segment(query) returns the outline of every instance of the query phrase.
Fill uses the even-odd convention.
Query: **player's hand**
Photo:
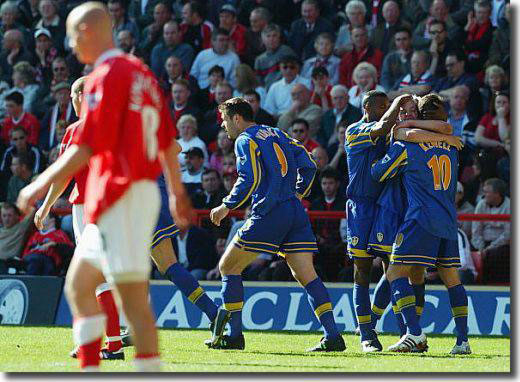
[[[42,199],[45,195],[47,190],[47,186],[43,180],[40,175],[40,177],[21,190],[18,196],[17,203],[18,208],[25,214],[30,213],[33,209],[33,207],[37,200]]]
[[[452,146],[456,147],[458,149],[456,150],[461,150],[464,146],[464,145],[460,137],[454,136],[449,136],[446,138],[446,142]]]
[[[217,226],[220,226],[221,221],[226,217],[229,212],[229,209],[223,204],[219,205],[221,206],[212,209],[210,213],[210,217],[211,221]]]
[[[180,230],[188,229],[191,224],[195,221],[195,213],[191,206],[191,202],[188,196],[184,192],[176,195],[170,195],[169,201],[170,209],[171,214],[176,224]]]
[[[43,229],[43,223],[44,219],[48,216],[49,210],[42,205],[37,211],[35,214],[34,219],[34,223],[36,227],[39,231]]]

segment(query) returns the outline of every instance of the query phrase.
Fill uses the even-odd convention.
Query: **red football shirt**
[[[6,145],[10,145],[10,140],[9,133],[11,129],[18,126],[22,127],[26,130],[27,134],[27,142],[35,146],[38,146],[38,141],[40,129],[40,124],[37,118],[33,115],[27,112],[23,112],[22,116],[18,121],[14,121],[11,117],[7,117],[2,121],[0,130],[1,130],[0,136]]]
[[[83,169],[74,176],[75,185],[69,197],[69,202],[73,204],[83,204],[85,200],[85,196],[86,182],[88,174],[88,167],[86,167]],[[74,135],[78,127],[84,122],[81,120],[79,120],[68,126],[66,130],[60,146],[60,150],[59,155],[62,155],[65,150],[71,145]]]
[[[112,49],[100,56],[86,82],[84,92],[85,96],[81,113],[84,123],[78,127],[72,143],[80,145],[86,145],[92,150],[86,187],[85,202],[85,214],[87,222],[93,223],[124,194],[133,182],[146,179],[155,181],[161,172],[158,154],[172,143],[174,134],[170,112],[164,101],[163,94],[155,77],[148,67],[135,57],[124,54],[119,49]]]

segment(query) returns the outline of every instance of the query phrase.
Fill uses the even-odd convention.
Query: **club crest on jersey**
[[[243,226],[242,225],[242,229],[240,229],[244,232],[247,231],[251,228],[252,224],[252,220],[251,219],[247,219]]]
[[[395,243],[394,242],[395,246],[395,247],[399,247],[402,244],[403,240],[403,235],[404,234],[400,233],[396,236]]]
[[[359,240],[359,238],[355,236],[353,236],[351,240],[352,245],[355,246],[358,244]]]
[[[385,156],[382,160],[383,165],[385,163],[386,163],[391,159],[389,155],[385,155]]]
[[[379,232],[378,232],[376,236],[377,236],[377,240],[380,242],[382,242],[384,237],[383,233]]]

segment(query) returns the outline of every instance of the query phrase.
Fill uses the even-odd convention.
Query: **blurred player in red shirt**
[[[75,342],[80,346],[78,355],[83,371],[95,371],[99,369],[99,354],[105,318],[96,301],[94,292],[97,286],[105,280],[114,285],[121,299],[122,307],[129,323],[136,349],[135,365],[138,371],[160,371],[157,333],[155,322],[148,300],[148,279],[150,271],[148,252],[159,211],[160,197],[156,181],[162,166],[170,194],[170,209],[180,229],[186,229],[193,215],[188,197],[181,183],[171,117],[156,79],[147,67],[134,57],[125,55],[114,47],[110,19],[105,5],[98,2],[87,2],[73,9],[67,19],[67,33],[71,47],[81,62],[94,67],[85,85],[85,98],[82,107],[83,125],[79,127],[68,150],[34,182],[21,191],[18,204],[26,212],[36,200],[44,195],[50,184],[68,179],[89,164],[85,198],[85,213],[87,224],[70,266],[64,289],[74,317],[73,329]]]
[[[106,324],[107,346],[101,349],[100,356],[101,359],[124,359],[124,355],[120,333],[119,314],[109,283],[102,283],[96,289],[96,298],[103,312],[106,316]],[[75,185],[69,197],[69,201],[72,205],[73,226],[76,244],[78,244],[85,227],[84,205],[86,184],[88,173],[88,168],[86,167],[74,175]],[[43,229],[43,222],[49,213],[52,207],[67,187],[70,181],[65,179],[60,183],[54,182],[50,187],[44,202],[35,215],[34,222],[38,229]],[[71,98],[73,107],[76,115],[80,116],[81,104],[83,99],[84,87],[87,77],[85,76],[76,80],[71,87]],[[71,145],[78,128],[83,125],[83,120],[81,119],[68,126],[61,142],[59,155],[62,155]],[[73,358],[77,358],[78,348],[77,346],[70,354]]]

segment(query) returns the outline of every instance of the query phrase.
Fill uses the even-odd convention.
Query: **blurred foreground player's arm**
[[[92,154],[91,148],[84,144],[80,145],[71,145],[67,151],[62,155],[33,182],[20,191],[17,203],[19,209],[25,213],[29,211],[36,201],[44,197],[50,185],[53,183],[61,184],[67,181],[81,169],[86,166]]]
[[[372,165],[371,171],[371,175],[373,179],[379,182],[382,182],[395,176],[399,172],[401,168],[407,164],[408,156],[407,150],[405,144],[401,142],[395,142],[390,147],[386,155]]]
[[[451,125],[447,122],[439,120],[406,120],[398,123],[396,127],[399,128],[417,128],[434,132],[442,134],[450,135],[453,133],[453,129]]]
[[[437,133],[416,128],[401,128],[393,131],[393,139],[406,141],[415,143],[432,142],[445,142],[455,147],[459,150],[462,150],[463,144],[461,138],[456,136]]]
[[[68,179],[63,179],[59,182],[53,182],[50,186],[44,201],[40,208],[38,210],[35,215],[34,221],[35,225],[39,230],[43,229],[43,221],[49,213],[52,207],[65,190],[70,182],[70,178]]]

